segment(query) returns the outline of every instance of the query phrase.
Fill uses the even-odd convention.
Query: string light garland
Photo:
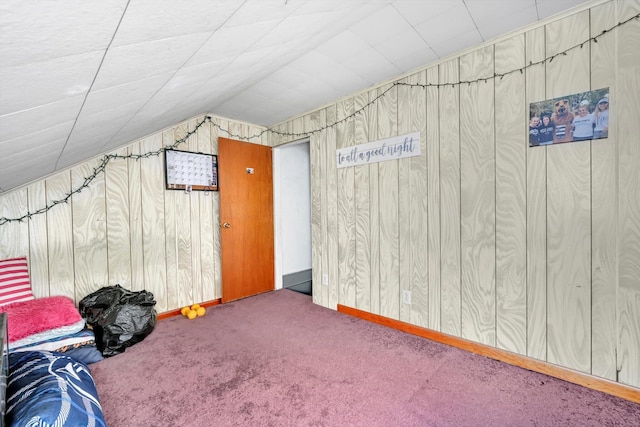
[[[249,136],[244,136],[235,134],[214,123],[213,125],[233,138],[246,140],[250,140],[256,138],[261,138],[266,132],[282,136],[298,138],[305,137],[315,134],[336,126],[356,116],[378,101],[394,88],[400,86],[427,88],[455,87],[462,85],[470,85],[476,83],[486,83],[497,78],[501,80],[506,76],[520,72],[522,75],[526,69],[539,65],[552,62],[556,58],[560,56],[566,56],[569,52],[578,48],[582,49],[587,44],[591,42],[598,43],[598,39],[613,30],[634,20],[640,19],[640,12],[624,21],[619,22],[608,29],[603,30],[600,34],[591,37],[584,41],[544,59],[535,62],[531,61],[527,65],[502,73],[494,73],[490,76],[485,77],[472,80],[460,80],[456,82],[444,83],[429,83],[425,84],[415,83],[409,83],[396,81],[370,101],[354,112],[339,120],[316,129],[305,132],[287,132],[279,131],[273,128],[267,128],[256,134]]]
[[[550,63],[559,56],[566,56],[571,51],[578,48],[582,49],[587,44],[591,42],[598,43],[598,39],[613,30],[634,20],[640,19],[640,12],[624,21],[619,22],[611,28],[603,30],[601,33],[542,60],[534,62],[530,61],[527,65],[502,73],[494,73],[490,76],[471,80],[460,80],[456,82],[444,83],[430,83],[422,84],[418,83],[394,82],[387,88],[357,110],[341,119],[334,122],[306,132],[283,132],[270,127],[250,136],[243,136],[234,133],[215,122],[208,116],[198,123],[193,130],[188,132],[184,137],[177,140],[172,144],[157,150],[141,154],[120,155],[116,154],[108,154],[103,157],[99,166],[94,169],[91,175],[85,177],[83,184],[69,193],[63,198],[49,203],[44,207],[15,218],[0,217],[0,226],[12,222],[20,222],[31,219],[33,216],[45,213],[59,204],[68,203],[72,196],[79,193],[90,185],[99,175],[103,173],[111,160],[116,159],[133,159],[137,160],[154,156],[158,156],[166,150],[176,148],[197,132],[202,125],[209,122],[216,128],[233,138],[244,140],[259,139],[266,133],[287,137],[299,138],[317,134],[334,127],[360,114],[378,101],[394,88],[400,86],[426,88],[456,87],[462,85],[469,85],[482,82],[486,83],[490,80],[502,79],[506,76],[519,72],[523,74],[526,69],[539,65]]]
[[[212,118],[208,116],[195,126],[193,130],[188,132],[184,137],[177,140],[172,144],[157,150],[141,154],[120,155],[116,154],[107,154],[102,158],[100,163],[89,176],[85,177],[83,184],[74,190],[67,194],[64,198],[50,202],[44,207],[37,210],[28,212],[20,217],[12,218],[0,217],[0,226],[10,222],[21,222],[26,219],[30,219],[34,216],[47,212],[54,207],[60,204],[68,203],[71,198],[74,194],[79,194],[83,189],[88,188],[93,181],[95,179],[105,171],[107,166],[112,159],[133,159],[137,160],[154,156],[158,156],[166,150],[175,148],[186,141],[191,135],[195,134],[200,127]]]

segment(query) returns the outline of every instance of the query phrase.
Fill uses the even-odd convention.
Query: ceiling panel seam
[[[127,0],[126,4],[116,27],[109,43],[106,48],[90,85],[84,97],[81,105],[75,118],[71,129],[59,154],[54,166],[54,171],[58,169],[58,164],[74,131],[79,118],[82,113],[85,104],[93,86],[99,74],[109,49],[115,38],[119,28],[125,16],[131,0]]]
[[[106,147],[113,139],[117,135],[123,130],[126,126],[146,105],[150,103],[153,99],[173,78],[197,53],[215,34],[222,27],[231,19],[236,15],[239,10],[243,7],[248,0],[244,0],[219,26],[211,32],[211,34],[208,38],[204,40],[198,49],[194,49],[192,55],[187,58],[182,65],[177,68],[170,78],[153,93],[144,104],[140,106],[134,114],[130,115],[129,119],[118,128],[107,141],[103,143],[102,147]],[[196,90],[192,91],[189,95],[197,92],[202,85],[200,85]]]
[[[463,3],[467,12],[477,31],[483,43],[487,41],[481,32],[467,4],[467,0],[463,0]]]
[[[411,22],[409,22],[403,13],[397,9],[396,5],[395,4],[391,6],[396,10],[396,11],[403,19],[407,24],[408,26],[412,28],[415,33],[417,34],[420,39],[424,41],[425,45],[436,55],[436,57],[440,58],[440,56],[433,48],[430,44],[423,36],[413,25]]]

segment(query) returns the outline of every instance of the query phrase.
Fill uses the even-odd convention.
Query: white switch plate
[[[323,285],[327,286],[328,284],[328,276],[327,274],[323,274],[322,277],[322,285]]]
[[[410,305],[411,303],[411,291],[409,290],[403,290],[402,295],[402,300],[403,304],[406,304]]]

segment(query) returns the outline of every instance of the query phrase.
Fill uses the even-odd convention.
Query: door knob
[[[223,228],[230,228],[231,226],[232,225],[227,222],[224,222],[222,225]]]

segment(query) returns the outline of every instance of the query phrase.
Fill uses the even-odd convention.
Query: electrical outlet
[[[323,274],[322,277],[322,285],[327,286],[328,284],[328,276],[327,274]]]
[[[409,290],[403,290],[402,295],[402,300],[403,304],[411,305],[411,291]]]

